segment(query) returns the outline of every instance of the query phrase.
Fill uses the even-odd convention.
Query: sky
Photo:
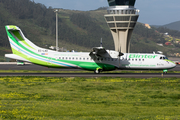
[[[163,25],[178,21],[180,21],[180,0],[136,0],[135,8],[136,8],[140,10],[138,22],[145,23],[152,25]],[[94,10],[100,7],[107,7],[108,5],[108,4],[107,0],[31,0],[34,1],[34,2],[43,4],[48,7],[50,6],[54,8],[60,8],[74,10],[78,10],[85,11]]]

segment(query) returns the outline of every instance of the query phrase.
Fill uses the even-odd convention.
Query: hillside
[[[180,31],[180,21],[177,21],[172,23],[164,25],[162,26],[170,29],[175,30],[176,30]]]
[[[0,56],[4,56],[5,53],[11,53],[11,52],[4,26],[9,24],[16,25],[20,27],[24,33],[26,37],[39,46],[44,47],[55,46],[55,13],[53,12],[53,8],[46,8],[44,5],[35,3],[29,0],[7,0],[3,1],[0,1],[0,52]],[[103,40],[103,46],[108,49],[114,49],[114,44],[112,36],[108,27],[105,21],[104,16],[107,12],[103,9],[99,9],[92,11],[81,11],[67,10],[61,9],[61,12],[59,14],[59,47],[65,48],[69,50],[73,49],[77,51],[90,51],[92,47],[99,46],[101,37]],[[156,44],[160,43],[164,44],[166,41],[164,37],[158,32],[156,28],[149,29],[144,27],[144,25],[140,23],[137,23],[131,41],[131,52],[144,52],[163,51],[165,54],[170,55],[175,52],[180,53],[180,49],[176,46],[177,49],[172,48],[172,46],[165,46],[161,47]]]

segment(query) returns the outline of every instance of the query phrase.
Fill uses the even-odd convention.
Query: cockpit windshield
[[[166,56],[161,56],[160,59],[163,60],[168,59]]]

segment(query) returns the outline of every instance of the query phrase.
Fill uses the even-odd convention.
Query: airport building
[[[138,19],[139,15],[139,10],[138,10],[135,8],[134,7],[136,0],[108,0],[109,6],[109,7],[107,10],[107,12],[109,13],[104,16],[107,23],[109,27],[112,34],[114,40],[115,50],[119,52],[125,53],[129,53],[130,51],[130,41],[132,33]]]

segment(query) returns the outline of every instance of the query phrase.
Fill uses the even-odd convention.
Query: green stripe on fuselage
[[[173,61],[166,59],[164,60],[175,64]]]

